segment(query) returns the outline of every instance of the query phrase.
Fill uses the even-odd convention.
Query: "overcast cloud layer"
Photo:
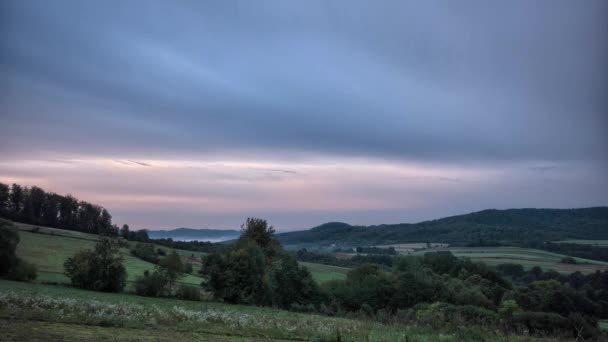
[[[57,192],[68,192],[110,208],[117,221],[139,227],[235,227],[247,216],[264,216],[282,228],[306,228],[332,219],[362,224],[408,222],[491,207],[572,207],[608,204],[608,7],[607,1],[363,1],[218,1],[214,3],[195,1],[2,1],[0,11],[0,181],[40,185]]]

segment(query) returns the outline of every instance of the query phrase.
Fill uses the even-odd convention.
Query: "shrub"
[[[37,270],[36,266],[26,261],[21,259],[17,259],[17,262],[12,272],[8,276],[8,278],[13,280],[20,281],[34,281],[37,277]]]
[[[513,314],[512,325],[519,331],[526,329],[531,335],[555,335],[562,334],[560,335],[568,334],[570,325],[567,319],[560,315],[555,313],[541,312],[521,312]]]
[[[199,288],[198,287],[188,286],[180,285],[182,286],[179,286],[176,293],[176,297],[185,300],[196,301],[200,301],[201,299],[201,292]]]
[[[568,264],[577,264],[576,260],[574,258],[570,257],[566,257],[561,259],[561,263]]]
[[[131,250],[131,254],[143,260],[156,264],[159,260],[158,256],[156,253],[152,244],[139,242],[135,246],[134,250]]]
[[[184,273],[191,274],[193,273],[193,267],[191,263],[186,263],[184,266]]]
[[[135,290],[137,295],[143,296],[154,297],[158,297],[164,295],[166,286],[168,282],[166,278],[161,273],[157,272],[150,274],[146,271],[142,277],[137,277],[135,281]]]
[[[165,250],[161,248],[158,248],[156,251],[159,256],[166,256],[166,254],[167,254]]]

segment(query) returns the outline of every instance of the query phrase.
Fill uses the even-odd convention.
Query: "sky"
[[[427,1],[354,0],[332,1],[36,1],[4,0],[0,8],[0,182],[35,186],[105,206],[112,213],[114,222],[137,228],[236,228],[249,216],[265,218],[279,230],[305,229],[330,221],[366,224],[414,222],[490,208],[550,207],[565,208],[608,205],[608,2],[603,0]]]

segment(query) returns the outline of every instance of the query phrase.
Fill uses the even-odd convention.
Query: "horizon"
[[[263,217],[280,232],[309,229],[330,221],[357,225],[414,223],[489,209],[538,208],[560,209],[608,206],[608,45],[604,13],[608,13],[608,3],[602,0],[581,2],[553,1],[497,3],[465,2],[455,6],[449,2],[372,4],[366,1],[287,3],[279,1],[233,4],[118,2],[112,5],[71,1],[32,3],[11,0],[1,3],[0,70],[3,93],[0,97],[0,182],[34,186],[107,207],[115,223],[137,229],[176,229],[167,227],[212,227],[199,229],[236,229],[249,217]]]

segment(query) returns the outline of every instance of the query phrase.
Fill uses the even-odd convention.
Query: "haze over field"
[[[0,3],[0,182],[39,186],[49,191],[71,194],[109,208],[116,223],[127,223],[133,228],[206,227],[235,229],[248,216],[263,217],[280,229],[309,228],[330,221],[364,224],[414,222],[489,208],[535,207],[564,208],[608,205],[608,44],[606,26],[608,2],[600,0],[578,1],[424,2],[316,1],[289,4],[282,1],[228,3],[166,2],[29,2],[8,0]]]

